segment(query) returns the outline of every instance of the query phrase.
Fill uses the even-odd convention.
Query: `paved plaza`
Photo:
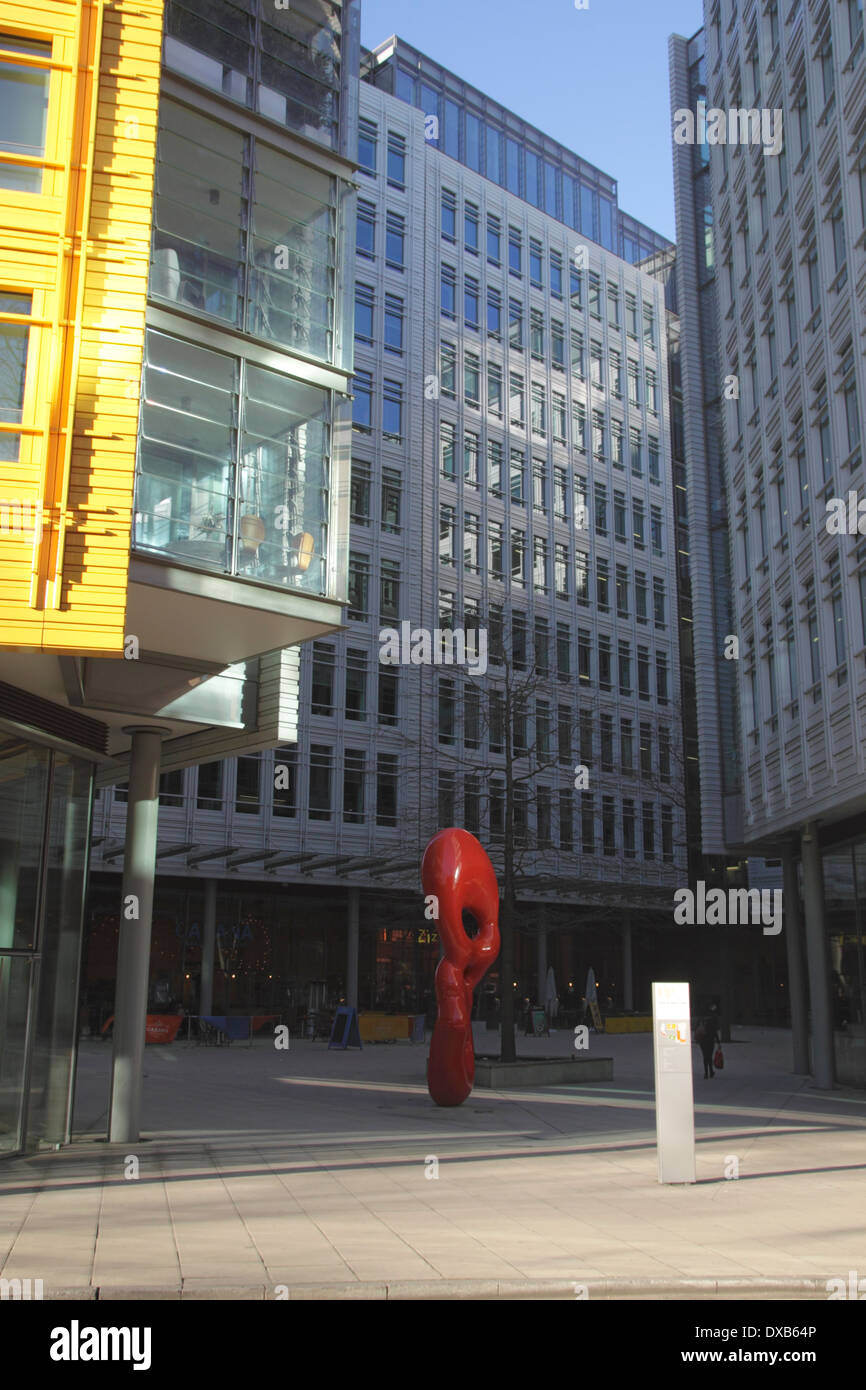
[[[657,1183],[651,1037],[591,1035],[589,1054],[614,1057],[613,1082],[528,1090],[476,1091],[460,1109],[436,1109],[425,1089],[426,1045],[366,1045],[362,1052],[329,1051],[325,1042],[298,1042],[283,1052],[266,1039],[219,1049],[182,1043],[148,1047],[145,1062],[145,1140],[127,1149],[104,1142],[111,1045],[85,1039],[81,1044],[74,1144],[62,1151],[0,1162],[0,1275],[43,1280],[45,1298],[514,1297],[827,1297],[826,1280],[866,1271],[866,1205],[864,1201],[866,1094],[841,1088],[826,1094],[790,1072],[790,1034],[784,1030],[734,1029],[724,1072],[705,1082],[694,1048],[698,1182],[683,1188]],[[569,1055],[573,1038],[561,1032],[548,1039],[519,1039],[521,1055]],[[476,1051],[498,1051],[498,1036],[476,1025]]]

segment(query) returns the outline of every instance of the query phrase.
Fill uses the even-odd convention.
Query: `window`
[[[577,270],[574,265],[570,263],[569,271],[570,287],[570,296],[572,308],[582,312],[582,275],[581,271]]]
[[[582,333],[577,330],[572,330],[571,337],[571,372],[580,380],[585,380],[584,353],[584,339]]]
[[[405,136],[389,130],[388,135],[387,170],[387,181],[390,186],[400,189],[405,188],[406,160],[406,145]]]
[[[637,303],[634,294],[625,293],[625,323],[627,335],[632,338],[637,338],[638,331]]]
[[[602,345],[593,341],[590,346],[590,378],[592,385],[600,391],[603,391]]]
[[[636,616],[639,623],[648,621],[648,590],[646,574],[640,571],[635,571],[635,588]]]
[[[590,795],[583,793],[580,800],[581,810],[581,837],[582,849],[585,854],[595,854],[595,823],[594,800]]]
[[[607,313],[609,326],[616,328],[620,328],[619,309],[619,293],[617,285],[612,282],[607,282]]]
[[[595,518],[595,531],[597,535],[608,536],[608,522],[607,489],[605,484],[596,481],[594,486]]]
[[[632,693],[631,676],[631,655],[629,643],[625,641],[619,641],[618,649],[619,690],[622,695],[628,696]]]
[[[602,411],[592,410],[592,454],[598,460],[602,462],[605,458],[605,417]]]
[[[518,587],[525,587],[526,577],[526,539],[525,532],[517,528],[511,528],[511,575],[512,585]]]
[[[644,300],[643,305],[643,316],[644,340],[646,345],[654,350],[656,346],[655,331],[655,319],[654,306],[650,303]]]
[[[520,301],[510,297],[509,302],[509,339],[510,347],[516,351],[523,351],[524,346],[523,339],[523,307]]]
[[[558,299],[562,299],[563,295],[563,279],[562,258],[560,253],[552,250],[550,254],[550,287],[551,295]]]
[[[661,483],[660,458],[660,449],[658,439],[650,436],[648,441],[649,475],[651,483]]]
[[[668,701],[668,675],[667,656],[665,652],[656,653],[656,675],[657,697],[659,705],[665,705]]]
[[[554,369],[565,371],[565,342],[564,325],[559,321],[551,320],[551,363]]]
[[[538,459],[533,459],[532,467],[533,489],[533,509],[537,512],[545,513],[547,505],[546,461]]]
[[[199,765],[197,784],[197,810],[207,810],[222,811],[224,792],[224,763],[218,761]],[[277,749],[275,755],[276,761],[280,761],[278,754],[287,751]],[[277,798],[275,793],[275,804]]]
[[[544,328],[544,316],[541,310],[531,309],[530,314],[530,347],[532,358],[543,360],[545,355]]]
[[[624,466],[623,457],[623,423],[616,419],[612,419],[610,436],[611,442],[611,459],[614,467],[622,470]]]
[[[526,500],[525,487],[525,456],[522,450],[511,449],[509,462],[510,490],[510,495],[513,503],[524,505]]]
[[[464,517],[464,569],[469,572],[480,572],[480,519],[477,515],[467,512]]]
[[[441,565],[451,566],[455,565],[455,547],[456,513],[454,507],[443,504],[440,508],[439,547],[439,561]]]
[[[379,753],[377,759],[377,784],[376,823],[380,826],[396,826],[398,819],[398,757],[392,754]]]
[[[358,162],[360,167],[364,172],[375,176],[377,171],[377,151],[378,129],[377,125],[368,119],[362,118],[359,121],[358,150]]]
[[[384,666],[380,666],[378,681],[378,721],[380,725],[392,727],[398,725],[398,708],[399,678],[397,672],[387,670]]]
[[[442,316],[451,319],[456,319],[456,269],[452,266],[443,263],[441,269],[440,286],[441,284],[440,303]]]
[[[386,438],[398,440],[402,437],[402,412],[403,388],[402,383],[385,378],[383,385],[383,433]]]
[[[333,645],[314,641],[313,647],[311,698],[311,714],[323,716],[332,716],[334,712],[333,702],[334,680],[335,650]]]
[[[567,521],[568,483],[568,477],[567,470],[560,466],[554,466],[553,473],[553,493],[554,515],[557,520]]]
[[[442,343],[440,349],[440,389],[443,397],[456,398],[456,348],[453,344]]]
[[[477,206],[468,202],[464,206],[464,245],[467,252],[477,255],[479,250],[479,214]]]
[[[520,230],[509,225],[509,273],[517,277],[522,275],[522,240]]]
[[[477,489],[479,482],[479,436],[466,430],[464,434],[464,484]]]
[[[547,593],[547,541],[542,537],[535,537],[533,543],[533,584],[535,592]]]
[[[532,383],[531,390],[531,427],[532,433],[543,437],[546,436],[546,398],[545,387],[539,383]]]
[[[380,603],[379,607],[380,619],[398,619],[400,615],[400,566],[398,561],[389,559],[382,559],[380,569]]]
[[[330,747],[312,744],[310,749],[309,796],[309,819],[327,821],[331,819],[331,793],[333,753]]]
[[[638,690],[639,698],[649,700],[650,696],[649,680],[650,682],[649,653],[647,648],[638,646],[637,666],[638,670]]]
[[[405,219],[399,214],[388,212],[386,220],[386,263],[389,267],[403,271],[404,265]]]
[[[616,398],[621,398],[622,394],[622,361],[620,353],[614,350],[610,350],[609,355],[609,382],[611,394]]]
[[[261,807],[261,754],[254,754],[237,758],[235,811],[240,813],[259,814]]]
[[[603,852],[604,856],[614,856],[616,852],[615,831],[615,802],[613,796],[602,796],[602,832]]]
[[[402,478],[399,471],[385,467],[382,473],[381,508],[381,520],[383,533],[398,534],[401,528],[401,504]]]
[[[354,332],[356,341],[371,344],[373,339],[374,290],[372,286],[356,283],[355,288],[355,309]]]
[[[557,443],[566,443],[567,439],[566,432],[566,398],[555,391],[550,398],[550,430]]]
[[[448,744],[454,744],[456,727],[455,683],[452,679],[440,678],[438,696],[438,742]]]
[[[525,430],[525,385],[523,377],[517,374],[511,373],[509,379],[510,423]]]
[[[502,334],[502,299],[499,291],[489,287],[487,291],[487,331],[489,336],[499,339]]]
[[[0,37],[0,47],[9,52],[24,55],[35,62],[4,61],[0,66],[0,147],[10,153],[39,160],[45,157],[50,78],[50,71],[38,64],[51,62],[52,44],[5,34]],[[43,169],[0,161],[0,187],[20,193],[41,193],[43,186]]]
[[[575,595],[578,605],[585,607],[589,606],[589,568],[588,557],[583,551],[577,551],[575,557]],[[568,597],[567,584],[562,595],[557,596]],[[562,549],[565,554],[567,566],[567,547],[563,546]]]
[[[616,607],[618,617],[629,617],[629,572],[627,566],[617,564],[615,584],[616,588]]]
[[[537,240],[530,240],[529,249],[529,273],[530,283],[535,287],[542,288],[542,269],[543,247]]]
[[[568,580],[568,548],[565,544],[556,542],[554,549],[554,580],[556,597],[560,599],[567,599],[569,595]]]
[[[440,476],[449,481],[454,481],[456,477],[455,452],[455,426],[451,423],[443,421],[440,424]]]
[[[578,629],[578,671],[579,679],[582,684],[591,684],[591,636],[588,630]]]
[[[480,407],[480,358],[474,354],[466,352],[464,358],[464,396],[466,404],[476,407]]]
[[[348,618],[361,621],[369,618],[369,584],[370,566],[369,557],[361,553],[352,551],[349,558],[348,585]]]
[[[655,627],[663,629],[666,625],[666,604],[664,579],[656,576],[653,579],[654,619]]]
[[[588,277],[589,287],[588,300],[590,313],[593,318],[601,320],[601,284],[599,276],[595,272],[590,272]]]
[[[505,735],[504,728],[504,699],[501,692],[494,690],[489,693],[488,710],[489,748],[491,752],[502,752],[504,748]]]
[[[651,530],[652,552],[654,556],[662,557],[664,553],[663,548],[663,528],[662,513],[660,508],[653,506],[651,509]]]
[[[488,412],[500,417],[503,412],[503,385],[502,368],[498,363],[489,362],[487,369],[488,401]]]
[[[451,242],[456,242],[456,216],[457,202],[455,194],[449,190],[443,189],[441,196],[441,234],[444,239]]]
[[[394,353],[401,354],[403,349],[403,327],[404,305],[403,301],[400,297],[387,293],[385,299],[384,324],[384,345],[386,350]]]
[[[487,261],[498,266],[501,261],[501,223],[497,217],[488,214],[487,221]]]
[[[18,316],[18,321],[0,321],[0,422],[9,425],[22,423],[25,394],[26,369],[30,331],[29,324],[20,320],[30,318],[32,299],[27,295],[0,293],[0,316]],[[21,435],[4,429],[0,434],[0,462],[18,461]],[[0,76],[0,98],[2,98],[2,76]],[[5,43],[6,39],[0,38],[0,43]]]
[[[638,499],[634,499],[632,511],[633,513],[633,535],[635,547],[639,549],[645,548],[645,512],[643,500]]]
[[[365,720],[367,716],[367,670],[368,662],[367,653],[362,650],[349,648],[347,652],[347,661],[345,691],[345,716],[347,720],[358,721]]]
[[[490,520],[488,524],[488,566],[490,577],[501,582],[504,578],[504,552],[503,529],[502,523]]]
[[[479,283],[475,277],[464,275],[464,319],[466,326],[477,330],[479,326]]]
[[[557,623],[556,630],[557,675],[560,679],[567,680],[571,675],[570,658],[571,647],[570,642],[570,629],[567,623]]]
[[[343,805],[343,821],[349,823],[363,823],[364,815],[365,753],[361,750],[347,749],[344,754]]]
[[[611,646],[610,637],[605,634],[601,634],[598,639],[598,657],[599,685],[602,690],[612,690]]]
[[[629,360],[627,367],[628,389],[628,399],[630,404],[639,407],[640,405],[639,380],[639,371],[637,363]]]

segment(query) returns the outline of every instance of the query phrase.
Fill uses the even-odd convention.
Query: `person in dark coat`
[[[716,1047],[721,1041],[719,1026],[719,1013],[717,1004],[713,1004],[709,1012],[702,1020],[696,1033],[696,1038],[701,1049],[704,1066],[704,1079],[712,1079],[715,1075],[713,1060]]]

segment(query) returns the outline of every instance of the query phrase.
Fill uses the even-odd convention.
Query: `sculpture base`
[[[613,1079],[613,1057],[579,1058],[526,1058],[511,1062],[503,1062],[497,1058],[476,1057],[474,1088],[506,1089],[569,1084],[581,1085],[591,1082],[609,1081]]]

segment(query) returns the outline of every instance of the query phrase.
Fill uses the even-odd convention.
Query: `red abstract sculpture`
[[[428,1064],[428,1088],[433,1101],[442,1107],[462,1104],[473,1089],[475,1063],[471,1019],[473,990],[499,955],[500,939],[498,925],[499,891],[492,863],[479,841],[464,829],[450,828],[439,832],[428,844],[422,860],[422,882],[425,895],[435,895],[438,900],[438,927],[444,954],[437,968],[435,979],[438,1010]],[[468,935],[462,918],[465,910],[475,921],[479,930],[473,938]]]

